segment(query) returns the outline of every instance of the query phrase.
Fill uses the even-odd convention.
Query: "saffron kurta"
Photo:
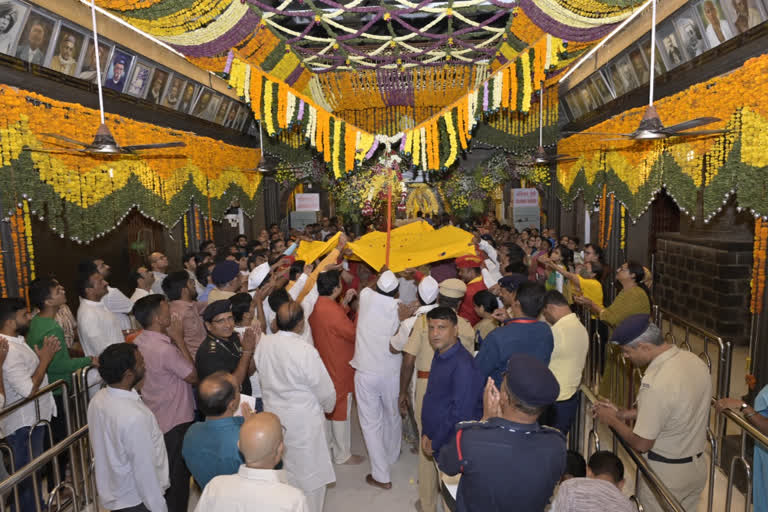
[[[354,368],[349,364],[354,355],[355,341],[355,325],[347,316],[345,309],[338,303],[327,296],[319,296],[309,320],[312,329],[315,346],[333,382],[336,392],[336,406],[334,411],[326,417],[333,421],[347,421],[347,404],[348,394],[354,392]]]

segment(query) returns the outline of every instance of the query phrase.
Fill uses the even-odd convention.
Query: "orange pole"
[[[392,195],[391,178],[388,185],[387,196],[387,227],[386,250],[386,256],[385,260],[387,268],[389,267],[390,259],[390,250],[391,228],[392,216],[391,211]]]

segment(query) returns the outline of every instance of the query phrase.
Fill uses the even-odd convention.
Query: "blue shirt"
[[[209,293],[215,288],[214,284],[209,283],[206,286],[203,293],[199,295],[197,299],[199,303],[200,302],[204,302],[207,303]]]
[[[423,400],[422,417],[423,434],[431,440],[433,452],[437,454],[442,446],[455,431],[455,425],[462,421],[481,419],[483,410],[482,397],[484,385],[484,378],[478,370],[471,354],[458,342],[442,354],[436,351],[432,363],[426,392]]]
[[[537,423],[529,424],[516,423],[500,418],[491,418],[487,421],[462,423],[457,426],[462,436],[459,441],[458,431],[445,445],[437,457],[438,465],[442,471],[449,475],[462,473],[456,498],[456,512],[539,512],[543,511],[565,469],[566,457],[566,439],[555,429],[541,426]],[[459,444],[461,453],[459,458]]]
[[[754,451],[753,474],[753,503],[755,512],[764,512],[768,511],[768,450],[762,447],[759,443],[755,442]],[[757,396],[753,407],[757,414],[768,417],[768,385],[761,390]]]
[[[554,345],[552,331],[548,324],[529,318],[516,318],[511,320],[505,325],[497,328],[490,332],[484,340],[475,359],[478,368],[484,377],[492,377],[497,387],[500,386],[502,375],[505,371],[507,362],[513,354],[523,353],[539,359],[542,363],[548,366]]]
[[[244,460],[237,446],[240,428],[244,421],[243,417],[230,417],[194,423],[189,427],[183,441],[182,454],[188,468],[200,487],[204,488],[210,480],[219,475],[229,475],[237,473],[240,465],[244,464]]]

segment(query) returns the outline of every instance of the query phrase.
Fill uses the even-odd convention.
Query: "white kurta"
[[[286,428],[284,464],[291,483],[308,493],[335,481],[335,474],[325,434],[325,413],[329,413],[335,408],[336,394],[333,383],[316,349],[297,334],[281,331],[276,334],[267,335],[262,338],[257,346],[254,357],[261,385],[264,410],[276,414]]]
[[[360,293],[354,359],[349,363],[358,370],[355,375],[355,390],[358,407],[358,416],[371,463],[371,475],[376,480],[384,483],[391,482],[390,469],[399,456],[402,436],[402,423],[398,408],[399,380],[402,355],[390,353],[390,342],[400,327],[397,300],[379,293],[369,288],[365,288]]]
[[[80,341],[86,356],[99,356],[107,346],[125,341],[118,318],[106,308],[103,302],[94,302],[81,297],[77,315],[77,322]]]
[[[207,484],[195,509],[196,512],[213,512],[217,511],[238,512],[309,512],[307,500],[302,491],[288,484],[284,471],[256,469],[241,465],[237,474],[231,475],[221,475],[214,478]]]
[[[435,303],[433,304],[422,306],[415,311],[414,315],[402,321],[396,334],[392,337],[390,342],[393,348],[400,351],[404,348],[408,340],[416,320],[418,316],[426,313],[439,306]]]

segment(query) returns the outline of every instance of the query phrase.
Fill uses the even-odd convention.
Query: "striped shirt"
[[[621,492],[613,483],[604,480],[587,478],[572,478],[562,483],[550,508],[550,512],[636,512],[637,508]]]

